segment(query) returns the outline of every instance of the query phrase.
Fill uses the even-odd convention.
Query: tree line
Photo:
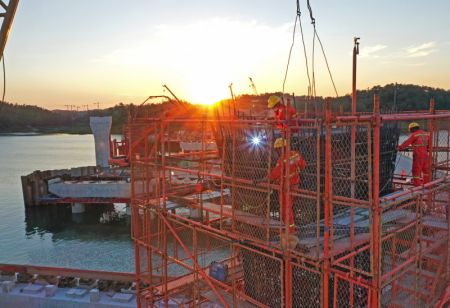
[[[113,124],[112,133],[121,133],[130,113],[136,110],[136,105],[120,103],[110,108],[79,112],[75,111],[56,110],[52,111],[35,106],[0,102],[0,133],[17,132],[67,133],[90,133],[89,122],[89,116],[112,116]],[[379,93],[381,109],[386,112],[413,110],[425,110],[429,108],[429,101],[432,96],[435,100],[437,109],[445,109],[450,110],[450,90],[407,84],[388,84],[384,86],[376,86],[369,89],[357,91],[357,104],[359,112],[370,112],[373,108],[373,96],[376,91]],[[256,105],[257,109],[263,110],[266,106],[267,98],[273,93],[267,93],[258,95],[242,95],[237,98],[236,107],[245,109]],[[161,104],[151,104],[145,107],[149,115],[157,115],[170,108],[168,103]],[[350,111],[351,105],[351,94],[332,99],[334,106],[343,105],[344,111]],[[317,97],[312,100],[318,102],[324,102],[324,97]],[[310,99],[300,95],[296,100],[303,101]],[[189,108],[196,109],[193,105],[183,102]]]

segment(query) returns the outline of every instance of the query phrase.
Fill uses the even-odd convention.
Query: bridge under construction
[[[450,111],[437,111],[431,99],[429,110],[406,113],[381,113],[379,97],[375,93],[372,113],[347,113],[329,100],[321,104],[306,102],[296,107],[301,117],[286,120],[282,129],[278,129],[274,121],[239,112],[232,106],[217,105],[200,113],[184,112],[181,105],[178,112],[156,118],[145,113],[145,105],[129,123],[131,171],[132,234],[135,245],[135,257],[139,307],[185,306],[192,307],[420,307],[438,305],[450,281],[449,263],[450,143]],[[397,150],[399,138],[411,121],[419,122],[430,134],[429,153],[430,182],[413,187],[404,174],[396,172],[399,161]],[[289,170],[279,183],[267,180],[280,155],[272,146],[279,135],[287,140],[281,155],[299,151],[307,165],[299,174],[301,183],[294,187],[288,183]],[[197,149],[180,153],[171,149],[170,142],[175,137],[199,143]],[[293,216],[298,242],[288,246],[284,240],[289,234],[289,215]],[[280,194],[293,200],[292,213],[282,213]],[[191,181],[176,181],[180,174],[189,177]]]

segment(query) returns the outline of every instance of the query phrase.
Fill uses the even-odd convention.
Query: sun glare
[[[225,99],[230,97],[227,78],[221,74],[220,66],[218,65],[214,68],[208,68],[206,67],[200,68],[194,73],[190,73],[189,97],[192,102],[196,104],[200,104],[209,106],[214,104],[221,100]]]
[[[227,98],[227,92],[221,89],[217,86],[213,87],[207,84],[202,84],[201,79],[200,81],[195,82],[191,88],[191,92],[190,97],[193,103],[205,105],[210,106],[214,104],[223,99]],[[224,84],[224,88],[226,89],[226,84]]]

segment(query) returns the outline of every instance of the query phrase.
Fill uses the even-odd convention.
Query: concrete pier
[[[26,207],[41,205],[43,202],[40,200],[44,197],[48,195],[48,182],[57,177],[64,176],[73,177],[77,177],[93,175],[96,173],[96,166],[87,166],[85,167],[80,167],[69,169],[48,170],[44,171],[37,170],[30,174],[25,176],[21,177],[22,186],[24,203]]]
[[[81,203],[72,203],[71,207],[72,213],[73,214],[80,214],[85,212],[85,204]]]
[[[110,133],[112,122],[112,117],[90,117],[90,126],[94,136],[95,144],[96,161],[96,165],[106,168],[109,167],[110,147]]]

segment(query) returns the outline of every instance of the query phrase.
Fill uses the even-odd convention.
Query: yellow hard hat
[[[409,124],[408,129],[409,130],[413,129],[414,128],[419,128],[420,126],[418,123],[414,122],[413,122]]]
[[[286,140],[283,138],[277,138],[274,143],[274,148],[280,148],[286,145]]]
[[[268,108],[272,108],[280,102],[280,97],[275,95],[271,95],[268,100]]]

